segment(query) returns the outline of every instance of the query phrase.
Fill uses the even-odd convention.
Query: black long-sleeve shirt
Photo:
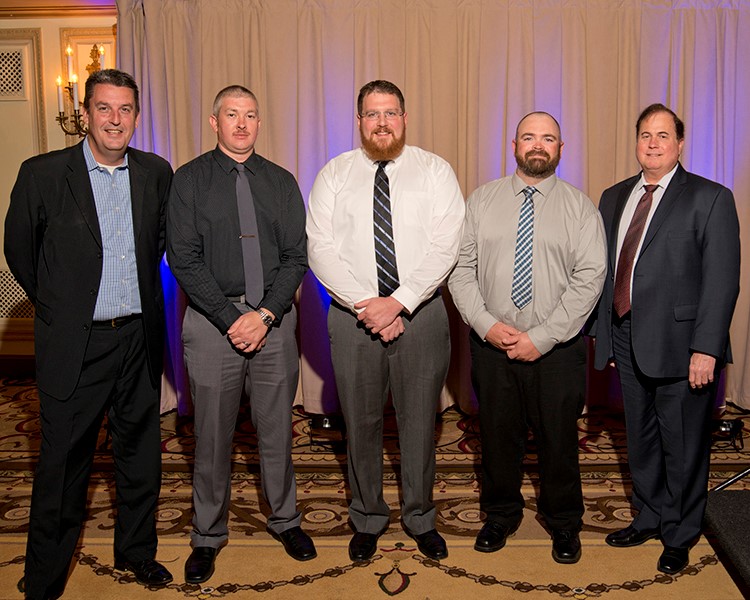
[[[175,173],[169,198],[167,224],[167,254],[170,268],[193,306],[201,312],[224,334],[241,313],[228,298],[243,295],[245,288],[239,219],[237,208],[235,161],[217,147],[184,165]],[[297,183],[292,174],[254,152],[245,162],[256,210],[264,278],[264,296],[258,307],[266,308],[279,318],[287,311],[308,267],[307,263],[304,203]]]

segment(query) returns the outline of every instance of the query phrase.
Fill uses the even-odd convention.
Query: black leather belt
[[[132,314],[127,316],[119,317],[101,321],[93,321],[92,327],[100,329],[116,329],[135,321],[140,320],[143,316],[140,314]]]

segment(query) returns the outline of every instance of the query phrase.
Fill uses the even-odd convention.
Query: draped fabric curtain
[[[260,103],[261,131],[256,150],[295,173],[305,198],[319,169],[331,158],[359,144],[354,105],[359,87],[374,78],[393,80],[404,91],[409,122],[407,140],[449,160],[466,195],[485,182],[511,173],[516,168],[510,144],[518,120],[532,110],[546,110],[559,119],[565,144],[558,175],[585,191],[596,204],[603,189],[639,170],[634,156],[636,116],[649,103],[662,102],[674,109],[686,122],[686,143],[681,162],[689,170],[723,183],[734,191],[742,226],[744,265],[748,262],[750,211],[750,68],[750,4],[744,0],[118,0],[118,65],[135,76],[142,89],[142,120],[133,144],[166,157],[176,168],[215,145],[216,139],[207,122],[214,95],[225,85],[240,83],[255,91]],[[300,293],[301,400],[312,413],[337,410],[325,319],[328,297],[309,273]],[[731,330],[735,364],[728,367],[726,398],[750,409],[750,374],[746,376],[750,306],[747,269],[742,269],[742,290]],[[466,330],[452,310],[453,363],[443,399],[472,412]],[[182,369],[177,331],[182,301],[176,294],[171,303],[171,372],[179,381]],[[174,392],[167,390],[167,401],[175,402]]]

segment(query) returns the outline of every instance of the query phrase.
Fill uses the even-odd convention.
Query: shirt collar
[[[665,190],[671,181],[680,163],[677,163],[672,170],[663,176],[656,184],[663,190]],[[639,190],[643,189],[646,184],[647,186],[643,172],[641,172],[640,178],[637,185],[635,189]]]
[[[554,174],[532,186],[540,193],[542,197],[547,197],[555,186],[557,182],[557,176]],[[529,184],[525,183],[520,177],[517,172],[514,172],[512,176],[512,187],[514,195],[517,196],[521,195],[523,191]]]
[[[105,168],[100,166],[96,160],[91,149],[88,136],[85,136],[83,144],[83,149],[84,157],[88,171],[98,170],[102,171],[106,170]],[[123,158],[123,162],[115,168],[117,169],[128,168],[128,154],[127,151]]]
[[[238,162],[226,154],[217,145],[213,151],[213,157],[222,169],[228,174],[232,172]],[[260,165],[260,157],[255,151],[241,164],[254,175],[256,175]]]
[[[364,150],[364,149],[360,147],[360,150],[365,161],[369,164],[377,168],[381,160],[375,160],[370,158]],[[396,157],[392,159],[388,159],[388,163],[398,164],[401,160],[402,161],[408,147],[405,145],[401,153]]]

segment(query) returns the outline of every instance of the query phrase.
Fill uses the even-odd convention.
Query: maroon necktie
[[[636,251],[640,242],[652,202],[654,192],[659,185],[644,185],[646,193],[642,196],[637,205],[623,242],[619,257],[615,281],[613,305],[618,316],[623,317],[631,310],[630,291],[632,274]]]

